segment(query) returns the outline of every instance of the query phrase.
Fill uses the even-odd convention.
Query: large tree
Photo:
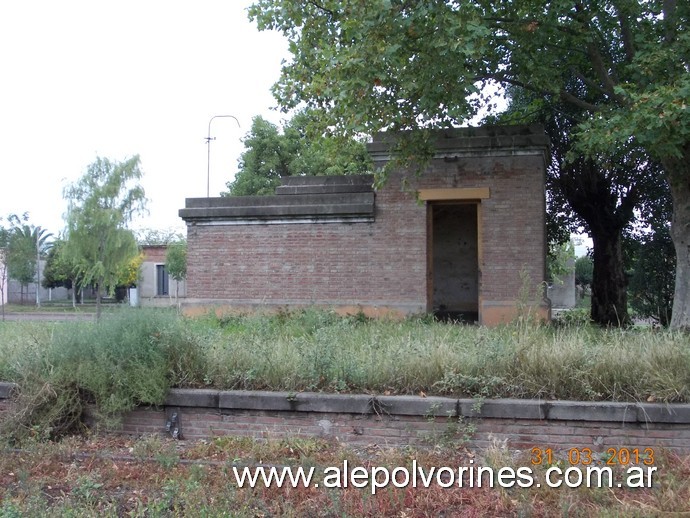
[[[576,153],[574,131],[583,115],[583,109],[566,104],[555,105],[544,101],[540,96],[513,88],[509,88],[510,103],[508,109],[497,116],[495,121],[503,123],[542,123],[551,142],[551,162],[547,170],[547,226],[550,242],[563,241],[562,230],[569,239],[569,232],[584,230],[592,239],[593,278],[591,284],[591,317],[594,322],[608,326],[626,325],[629,321],[628,310],[628,282],[629,254],[626,246],[631,240],[633,231],[641,225],[648,226],[654,222],[658,206],[664,202],[664,185],[660,168],[641,148],[630,143],[616,147],[611,153],[585,157]],[[562,232],[553,232],[554,227]]]
[[[552,105],[568,104],[581,110],[582,116],[575,129],[574,156],[607,154],[634,140],[661,165],[673,199],[672,235],[677,254],[676,279],[672,327],[690,329],[690,92],[690,3],[673,0],[626,1],[614,0],[565,2],[530,0],[497,3],[489,0],[430,2],[399,0],[323,0],[319,1],[259,0],[248,11],[262,29],[280,29],[288,38],[293,59],[285,64],[273,92],[286,110],[302,104],[323,110],[323,127],[329,126],[342,133],[353,134],[461,124],[492,100],[483,93],[490,84],[510,85],[536,94]]]
[[[584,229],[593,240],[592,258],[593,262],[591,317],[594,322],[604,325],[625,325],[629,323],[628,308],[628,275],[629,259],[625,244],[633,239],[633,232],[640,226],[648,226],[656,221],[655,216],[659,204],[664,203],[665,188],[660,167],[643,149],[630,143],[618,147],[612,152],[589,157],[576,154],[573,132],[581,113],[563,105],[556,110],[538,101],[527,104],[535,120],[543,123],[552,143],[552,161],[547,170],[547,183],[549,220],[559,219],[572,229]],[[508,113],[516,114],[511,106]],[[567,154],[572,154],[574,158],[568,159]]]
[[[78,181],[65,189],[64,196],[68,202],[65,252],[70,263],[78,266],[81,280],[84,285],[92,284],[96,287],[97,317],[101,315],[101,302],[104,291],[112,295],[122,275],[122,271],[139,253],[137,243],[132,231],[127,228],[134,215],[145,210],[145,192],[138,182],[142,176],[138,155],[121,162],[113,161],[106,158],[97,158]]]
[[[227,183],[228,191],[222,195],[272,195],[284,176],[355,174],[368,172],[371,168],[371,162],[364,143],[360,140],[352,138],[343,138],[310,132],[310,124],[319,118],[319,113],[312,110],[304,110],[298,112],[283,125],[282,131],[275,125],[259,116],[253,119],[251,130],[244,139],[245,149],[239,160],[239,170],[233,181]]]

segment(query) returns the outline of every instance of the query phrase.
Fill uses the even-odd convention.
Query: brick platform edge
[[[117,433],[132,435],[170,433],[177,427],[182,439],[195,439],[226,435],[247,436],[257,438],[280,438],[290,436],[324,437],[355,445],[401,446],[434,444],[440,441],[460,441],[466,439],[469,447],[486,448],[496,441],[505,441],[510,449],[538,447],[560,449],[589,447],[596,451],[604,451],[608,448],[652,448],[667,449],[682,454],[690,454],[690,404],[626,403],[498,399],[482,400],[410,396],[378,396],[341,394],[173,389],[162,407],[140,407],[126,414]],[[6,407],[14,385],[0,382],[0,411]]]

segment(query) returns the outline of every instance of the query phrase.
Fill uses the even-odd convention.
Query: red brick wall
[[[437,397],[348,395],[308,393],[196,390],[171,390],[164,406],[158,409],[141,407],[125,415],[117,433],[133,435],[166,433],[166,422],[176,412],[183,439],[199,439],[222,435],[247,436],[257,438],[280,438],[299,435],[332,438],[351,445],[375,444],[382,446],[429,445],[450,441],[460,444],[466,440],[469,447],[486,448],[499,441],[514,449],[550,448],[554,450],[587,447],[596,452],[604,452],[609,448],[665,449],[690,455],[690,404],[626,403],[518,400],[505,399],[480,401]],[[0,419],[7,406],[9,391],[3,391],[0,382]]]
[[[146,245],[142,247],[142,251],[144,255],[144,261],[148,262],[161,263],[165,263],[166,261],[167,245]]]
[[[408,445],[427,446],[446,442],[463,443],[472,448],[486,448],[503,441],[509,449],[551,448],[555,451],[587,447],[596,452],[604,452],[609,448],[665,449],[684,454],[690,453],[690,423],[649,423],[588,420],[586,414],[577,420],[505,418],[491,417],[467,417],[460,420],[456,417],[414,415],[333,413],[329,412],[225,409],[186,407],[175,407],[179,414],[182,438],[190,440],[227,435],[271,439],[295,436],[334,438],[343,443],[353,445],[404,446]],[[130,435],[165,433],[166,410],[140,408],[126,415],[118,432]]]
[[[414,311],[423,311],[425,302],[425,209],[416,205],[410,194],[388,190],[378,194],[376,204],[376,222],[369,223],[274,224],[188,227],[188,297],[204,299],[228,299],[237,304],[247,303],[349,304],[407,306]],[[395,200],[406,200],[396,207]]]
[[[188,302],[225,302],[235,306],[309,304],[392,308],[407,313],[427,310],[426,207],[415,201],[414,195],[401,187],[401,177],[395,174],[377,194],[375,222],[366,223],[314,223],[310,224],[188,225]],[[455,161],[435,160],[421,178],[408,178],[415,188],[490,188],[490,198],[481,201],[480,215],[482,260],[480,286],[481,311],[485,317],[506,307],[511,316],[522,286],[521,271],[527,275],[530,289],[535,291],[545,276],[545,212],[543,155],[530,156],[472,157]]]
[[[513,304],[518,297],[523,284],[521,271],[530,279],[530,288],[533,292],[545,278],[545,206],[544,165],[542,156],[510,156],[506,157],[467,157],[455,162],[434,161],[428,178],[424,178],[417,184],[417,188],[434,188],[455,187],[472,188],[489,187],[490,197],[481,201],[480,219],[482,252],[480,294],[485,304]]]

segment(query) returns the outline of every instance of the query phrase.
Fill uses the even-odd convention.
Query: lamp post
[[[211,125],[212,121],[216,118],[231,118],[235,120],[240,128],[239,122],[237,118],[231,115],[215,115],[209,120],[208,127],[208,133],[206,138],[207,148],[207,197],[210,197],[210,144],[212,140],[215,140],[215,137],[211,137]]]
[[[36,227],[35,231],[36,235],[36,261],[37,259],[36,268],[36,306],[40,308],[41,304],[40,297],[40,260],[39,231],[40,227]]]

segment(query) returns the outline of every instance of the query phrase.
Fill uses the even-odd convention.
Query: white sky
[[[211,116],[230,114],[239,119],[214,119],[211,130],[210,176],[210,196],[217,196],[237,170],[237,160],[244,148],[240,140],[250,129],[252,116],[260,115],[278,124],[285,116],[270,109],[276,105],[269,88],[278,79],[281,61],[288,56],[286,41],[277,33],[259,32],[245,13],[252,0],[121,0],[115,1],[93,0],[2,0],[0,8],[0,216],[30,211],[30,223],[44,227],[57,235],[63,228],[62,217],[67,205],[61,196],[64,186],[77,180],[98,155],[119,161],[139,153],[144,177],[142,182],[148,199],[149,215],[137,220],[132,228],[185,229],[177,214],[186,197],[206,197],[207,179],[207,148],[205,141]]]
[[[62,231],[66,204],[62,196],[63,187],[77,180],[98,155],[119,161],[139,153],[150,214],[136,219],[132,228],[185,231],[178,213],[186,197],[206,197],[208,157],[205,140],[211,116],[233,114],[241,125],[229,118],[215,118],[211,126],[210,182],[210,196],[218,196],[237,171],[237,160],[244,149],[241,140],[250,129],[252,116],[260,115],[276,124],[286,117],[277,111],[269,88],[278,78],[282,59],[288,58],[287,43],[278,33],[259,32],[245,13],[252,0],[114,0],[0,0],[0,217],[29,211],[30,223],[46,228],[55,235]]]

